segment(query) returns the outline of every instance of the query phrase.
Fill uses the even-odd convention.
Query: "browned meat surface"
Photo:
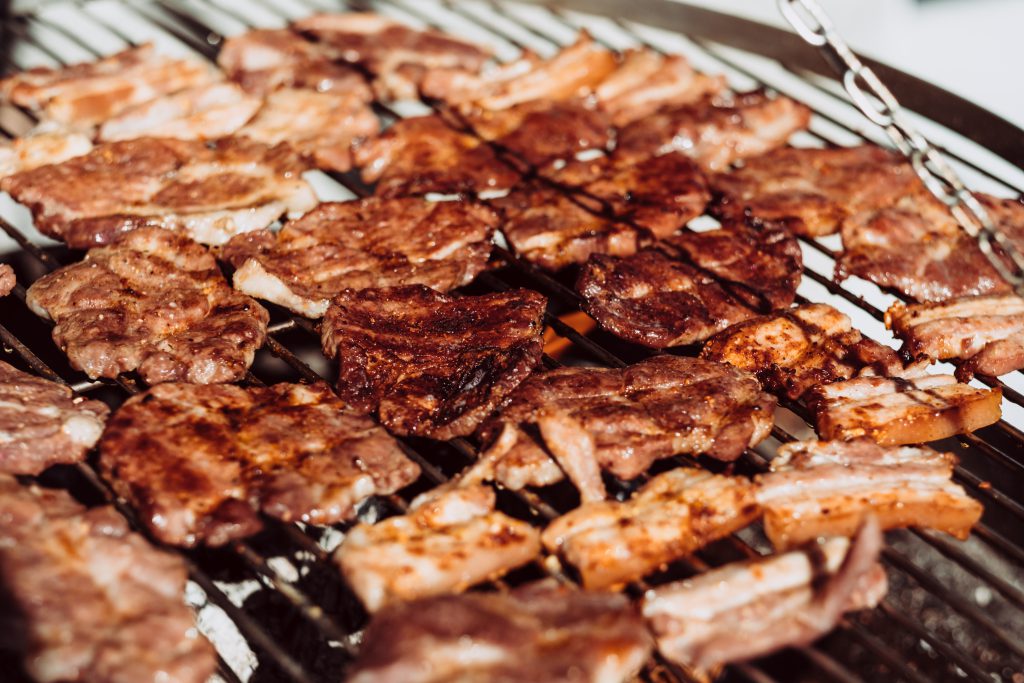
[[[613,587],[638,579],[748,525],[760,515],[753,485],[746,478],[722,476],[691,468],[679,468],[654,477],[625,502],[611,501],[589,502],[554,520],[544,531],[543,542],[548,551],[559,553],[579,570],[585,587],[589,590]]]
[[[908,163],[898,154],[870,144],[858,147],[830,149],[782,148],[746,160],[739,169],[711,176],[711,184],[719,200],[712,210],[719,215],[737,218],[747,215],[767,221],[781,221],[797,234],[815,236],[837,232],[845,219],[855,214],[888,206],[899,198],[920,188],[920,181]]]
[[[22,372],[6,363],[0,362],[0,473],[37,475],[52,464],[80,462],[100,437],[109,410],[103,402],[73,396],[71,390],[64,385]]]
[[[217,63],[230,79],[238,83],[247,91],[264,95],[278,88],[298,88],[356,96],[360,101],[369,102],[372,98],[372,92],[360,72],[351,66],[334,62],[326,48],[306,40],[289,29],[265,29],[249,31],[226,39],[217,58]]]
[[[454,298],[420,285],[385,289],[347,290],[334,299],[322,325],[324,354],[339,359],[338,391],[347,403],[360,410],[377,412],[382,423],[393,433],[429,436],[440,439],[469,434],[528,376],[541,357],[542,318],[546,302],[540,294],[526,290]]]
[[[651,639],[634,606],[621,594],[575,591],[548,581],[525,585],[509,593],[476,593],[428,598],[388,607],[379,612],[369,625],[349,683],[447,683],[451,681],[505,683],[627,683],[638,673],[651,652]]]
[[[0,179],[13,174],[46,165],[60,163],[68,159],[88,153],[92,147],[90,137],[81,133],[75,133],[62,130],[50,131],[41,128],[26,135],[9,141],[0,140]]]
[[[646,237],[629,225],[599,217],[557,190],[541,183],[533,183],[516,188],[506,196],[491,201],[490,205],[503,215],[502,231],[512,249],[521,257],[540,267],[550,270],[557,270],[575,263],[584,263],[592,254],[625,255],[633,254]]]
[[[757,498],[765,510],[765,532],[776,548],[789,548],[822,536],[837,535],[852,536],[866,513],[875,514],[883,530],[909,526],[937,529],[965,540],[982,513],[982,506],[951,480],[956,459],[952,454],[938,452],[926,447],[882,447],[865,438],[852,441],[812,441],[782,445],[771,464],[771,473],[758,477]]]
[[[602,468],[622,479],[634,479],[658,459],[682,453],[707,455],[721,460],[734,461],[745,449],[765,439],[773,423],[774,398],[760,390],[754,377],[726,365],[685,357],[661,355],[622,369],[560,368],[535,374],[518,387],[507,406],[481,428],[482,441],[489,444],[508,425],[519,428],[512,452],[524,459],[531,450],[541,459],[544,451],[524,432],[546,415],[557,413],[571,417],[594,439],[594,453]]]
[[[1012,290],[983,255],[975,240],[962,230],[945,206],[923,190],[903,197],[889,207],[853,215],[843,223],[842,232],[844,250],[836,264],[837,280],[854,274],[919,301],[943,301],[956,297],[1008,293]],[[1019,249],[1024,248],[1024,205],[1018,199],[1000,199],[984,195],[977,195],[1000,229]]]
[[[729,97],[723,96],[712,97],[695,104],[664,109],[634,122],[620,130],[615,155],[623,162],[631,162],[674,151],[681,151],[709,171],[722,171],[735,161],[758,155],[785,144],[792,133],[807,128],[811,112],[807,108],[785,97],[770,97],[758,91]]]
[[[150,43],[97,60],[57,69],[41,67],[18,73],[0,81],[0,101],[7,101],[30,110],[43,119],[83,128],[94,126],[134,105],[187,88],[208,83],[216,79],[212,69],[197,60],[172,58],[158,54]]]
[[[81,262],[59,269],[37,280],[29,289],[26,302],[36,314],[54,320],[53,339],[67,354],[72,366],[93,378],[113,376],[136,369],[145,382],[187,381],[201,384],[237,381],[245,375],[265,337],[269,315],[257,302],[231,289],[224,280],[213,257],[204,248],[175,233],[156,228],[144,228],[120,236],[112,245],[91,250]]]
[[[852,324],[848,316],[826,304],[806,304],[793,309],[751,319],[728,329],[709,340],[700,357],[724,362],[755,374],[767,390],[791,399],[798,399],[813,387],[866,374],[897,375],[904,369],[895,351],[864,336]]]
[[[217,667],[215,651],[197,631],[193,615],[183,602],[187,575],[184,559],[152,548],[141,535],[131,532],[124,518],[111,507],[84,508],[63,491],[22,486],[11,477],[0,475],[0,585],[6,598],[0,602],[0,619],[9,630],[3,639],[8,647],[15,645],[23,656],[25,669],[33,679],[42,683],[72,682],[137,683],[144,681],[165,681],[169,683],[205,683]]]
[[[832,538],[789,553],[726,565],[692,578],[658,587],[644,596],[642,610],[656,638],[658,649],[667,659],[695,669],[708,669],[724,663],[752,659],[787,646],[806,645],[833,629],[844,613],[875,606],[887,592],[886,572],[877,561],[883,541],[877,522],[870,519],[851,544],[846,538]]]
[[[960,298],[940,303],[909,305],[897,302],[885,313],[886,326],[903,342],[902,352],[908,360],[927,358],[940,360],[955,359],[966,360],[956,370],[956,377],[961,381],[969,381],[976,373],[989,376],[999,376],[1024,367],[1024,300],[1012,294]]]
[[[420,468],[404,456],[398,444],[370,419],[349,409],[326,385],[279,384],[269,387],[207,386],[172,383],[160,385],[128,400],[110,419],[101,443],[100,465],[116,491],[138,510],[142,522],[163,542],[181,546],[218,545],[257,532],[262,526],[260,513],[284,520],[324,525],[352,518],[359,503],[374,494],[390,494],[416,480]]]
[[[0,263],[0,297],[8,295],[13,290],[17,283],[15,274],[10,265]]]
[[[440,116],[433,115],[405,119],[395,123],[377,138],[354,148],[354,164],[361,168],[363,181],[377,184],[375,194],[387,197],[432,193],[476,193],[511,188],[520,178],[510,166],[500,160],[491,147],[474,136],[454,130]]]
[[[300,219],[288,223],[278,232],[263,230],[237,236],[221,249],[221,256],[237,268],[233,277],[234,286],[244,292],[281,305],[308,317],[322,317],[331,299],[346,289],[422,284],[443,292],[470,283],[486,266],[498,217],[487,207],[466,202],[432,202],[418,198],[371,198],[356,201],[321,204]]]
[[[45,234],[65,242],[73,248],[87,248],[112,242],[118,234],[146,226],[161,227],[182,232],[208,245],[224,243],[234,234],[264,228],[284,214],[301,214],[317,204],[312,189],[300,176],[307,167],[286,144],[271,148],[245,138],[226,138],[212,142],[142,138],[98,145],[92,151],[59,164],[40,167],[0,179],[0,188],[31,209],[36,227]]]

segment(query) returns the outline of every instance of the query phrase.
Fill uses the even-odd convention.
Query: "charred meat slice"
[[[101,441],[100,465],[115,489],[139,511],[142,521],[162,542],[189,547],[201,543],[214,546],[254,533],[261,528],[260,513],[287,521],[328,524],[353,518],[357,505],[372,495],[393,493],[416,479],[420,468],[404,456],[398,444],[370,419],[349,409],[325,384],[280,384],[269,387],[205,386],[172,383],[160,385],[128,400],[112,417]]]
[[[116,377],[119,373],[136,370],[147,383],[183,381],[206,384],[241,380],[253,360],[255,351],[264,341],[269,315],[257,302],[231,289],[224,280],[212,255],[199,245],[175,233],[156,228],[143,228],[121,236],[111,245],[91,250],[83,260],[42,277],[29,288],[26,301],[34,313],[54,321],[53,339],[67,354],[72,365],[92,377]]]
[[[495,579],[509,570],[534,559],[540,552],[540,533],[530,525],[495,510],[495,493],[484,485],[451,490],[428,499],[408,513],[373,524],[359,524],[349,531],[334,557],[347,580],[368,610],[373,612],[390,603],[441,594],[461,592],[472,585],[488,579]]]
[[[184,604],[187,570],[182,557],[153,549],[141,535],[131,532],[124,518],[111,507],[85,509],[64,491],[20,486],[13,477],[0,475],[0,581],[6,597],[0,605],[0,618],[10,630],[4,644],[19,643],[26,671],[37,681],[48,683],[68,681],[103,681],[109,683],[134,683],[159,680],[171,683],[205,683],[217,667],[215,650],[197,631],[192,612]]]
[[[852,324],[848,316],[826,304],[806,304],[793,309],[751,319],[730,328],[710,339],[700,357],[727,363],[755,374],[767,390],[790,399],[798,399],[813,387],[866,374],[895,375],[903,372],[903,366],[897,354],[889,348],[863,336]]]
[[[221,249],[221,256],[237,269],[233,276],[234,286],[244,292],[281,305],[308,317],[322,317],[332,298],[344,290],[422,284],[444,292],[471,282],[486,266],[492,247],[492,236],[498,219],[487,207],[464,202],[432,202],[418,198],[371,198],[356,201],[322,204],[276,233],[264,230],[237,236]]]
[[[882,447],[867,439],[851,441],[814,441],[785,444],[771,463],[771,473],[758,477],[757,499],[764,508],[766,534],[776,548],[787,548],[827,535],[853,536],[866,513],[875,514],[883,530],[908,526],[938,529],[964,540],[981,515],[982,506],[951,481],[956,458],[951,454],[938,452],[926,447]]]
[[[142,138],[98,145],[87,154],[60,163],[22,172],[0,180],[0,188],[31,209],[36,227],[45,234],[65,242],[72,248],[85,248],[110,243],[119,234],[145,226],[165,228],[183,232],[200,242],[219,245],[238,233],[264,228],[285,213],[300,215],[317,204],[311,187],[300,176],[307,167],[286,144],[271,148],[245,138],[224,138],[211,143],[170,139]]]
[[[347,403],[361,410],[377,412],[382,423],[392,432],[445,438],[469,434],[526,378],[540,359],[545,299],[528,289],[455,299],[420,285],[385,289],[347,290],[335,298],[322,324],[324,354],[339,359],[338,390]]]
[[[883,598],[887,590],[886,574],[877,560],[883,541],[876,522],[868,522],[852,543],[845,538],[833,538],[789,553],[724,566],[689,579],[658,587],[644,596],[642,607],[643,613],[655,635],[659,652],[670,660],[699,670],[730,662],[751,659],[787,646],[808,644],[831,630],[846,612],[872,607]]]
[[[886,325],[903,342],[902,353],[909,359],[929,358],[942,360],[951,359],[962,359],[966,361],[957,368],[955,374],[960,381],[969,381],[976,373],[988,376],[998,376],[1024,367],[1024,341],[1021,336],[1024,331],[1024,299],[1008,294],[954,299],[941,303],[909,305],[897,302],[885,314]]]
[[[428,598],[387,607],[376,614],[365,634],[362,648],[349,683],[446,683],[450,681],[518,683],[625,683],[638,673],[651,652],[651,639],[634,606],[621,594],[577,591],[545,581],[522,586],[509,593],[476,593]]]
[[[10,265],[0,263],[0,297],[6,296],[13,290],[17,283],[15,274]]]
[[[40,129],[10,141],[0,141],[0,179],[16,173],[51,164],[56,164],[87,153],[92,149],[92,142],[87,135],[60,130],[56,131],[47,131]]]
[[[753,485],[746,478],[721,476],[690,468],[679,468],[654,477],[625,502],[605,501],[587,503],[555,520],[544,530],[543,541],[549,551],[559,553],[578,569],[586,589],[608,588],[641,578],[661,566],[689,555],[708,544],[750,524],[760,515]]]
[[[0,361],[0,473],[37,475],[52,464],[80,462],[100,437],[109,409],[102,402],[72,396],[71,390],[64,385],[22,372]]]

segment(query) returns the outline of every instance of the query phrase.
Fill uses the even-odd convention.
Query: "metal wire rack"
[[[920,530],[890,532],[883,558],[893,588],[878,609],[846,618],[834,633],[814,645],[725,669],[724,680],[777,681],[943,680],[1024,681],[1024,646],[1018,636],[1024,623],[1024,506],[1018,498],[1024,482],[1024,374],[989,382],[1003,390],[1005,419],[996,426],[938,444],[962,457],[954,477],[987,506],[983,522],[968,543]],[[639,45],[685,54],[699,69],[727,75],[733,88],[767,87],[807,103],[816,113],[810,131],[794,140],[809,147],[882,140],[843,99],[841,87],[800,64],[794,66],[719,43],[731,25],[741,37],[752,28],[725,15],[681,14],[676,6],[652,17],[629,12],[636,19],[702,17],[706,31],[696,35],[538,5],[476,1],[397,0],[336,3],[329,0],[78,0],[54,3],[11,17],[4,26],[12,38],[4,71],[81,61],[149,40],[214,59],[221,37],[256,27],[277,27],[320,10],[371,9],[415,25],[429,25],[495,46],[498,58],[513,58],[523,47],[548,56],[585,28],[614,50]],[[328,558],[347,527],[320,529],[268,520],[265,532],[222,548],[183,552],[190,571],[189,599],[199,611],[199,624],[222,655],[218,674],[224,681],[294,681],[306,683],[340,679],[357,648],[367,616]],[[42,246],[24,211],[0,196],[0,229],[13,247],[2,259],[14,265],[20,280],[13,296],[0,300],[0,338],[10,362],[116,405],[142,387],[133,376],[91,382],[72,369],[49,339],[49,328],[24,305],[25,287],[41,275],[79,258],[65,248]],[[494,291],[523,285],[549,296],[548,327],[571,344],[566,361],[620,367],[652,353],[598,332],[584,337],[559,317],[581,307],[570,281],[541,272],[498,246],[499,267],[478,279],[466,292]],[[324,379],[331,375],[313,322],[271,305],[271,329],[247,379],[250,384]],[[806,273],[797,300],[828,302],[851,316],[858,328],[876,339],[888,339],[880,320],[892,297],[857,279],[837,284],[830,279],[838,241],[802,240]],[[1001,194],[1021,192],[1024,172],[999,156],[1018,164],[1024,156],[979,134],[992,152],[933,122],[952,123],[940,115],[926,121],[971,184]],[[403,495],[372,500],[359,514],[364,522],[403,512],[411,496],[450,478],[476,458],[475,444],[463,438],[444,443],[405,438],[401,446],[424,470],[420,480]],[[686,576],[726,562],[767,552],[768,546],[756,525],[651,578],[651,585]],[[564,485],[540,492],[500,492],[499,503],[506,513],[541,524],[575,505],[572,488]],[[770,439],[736,463],[736,472],[750,474],[764,470],[778,444],[811,434],[799,405],[781,407]],[[53,468],[41,481],[70,488],[86,501],[113,503],[134,523],[132,511],[119,501],[90,465]],[[314,174],[312,179],[323,199],[342,199],[365,195],[369,189],[353,174]],[[697,675],[655,657],[640,675],[644,681],[694,680]],[[496,590],[547,574],[570,583],[552,562],[538,561],[505,577]],[[34,123],[26,112],[0,109],[0,130],[9,137],[23,132]],[[428,103],[389,105],[374,105],[383,122],[430,111]],[[595,4],[608,15],[624,17],[625,3],[608,0]],[[611,492],[623,497],[640,482],[618,482]],[[658,467],[693,463],[685,458],[674,458]],[[647,586],[637,583],[626,590],[639,595]],[[911,106],[929,100],[901,95]]]

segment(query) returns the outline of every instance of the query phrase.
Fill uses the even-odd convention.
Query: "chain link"
[[[1024,296],[1024,255],[993,222],[988,212],[960,179],[945,158],[909,121],[905,111],[892,93],[871,69],[862,62],[838,33],[829,17],[816,0],[778,0],[779,9],[803,40],[817,48],[842,77],[842,85],[857,108],[871,121],[884,129],[894,144],[909,160],[913,169],[931,193],[946,205],[962,228],[978,242],[979,248],[1002,278],[1010,284],[1018,295]],[[1011,260],[1012,267],[1000,255],[1000,251]]]

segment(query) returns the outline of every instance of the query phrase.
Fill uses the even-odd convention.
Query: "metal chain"
[[[1010,284],[1018,295],[1024,296],[1024,255],[994,223],[989,214],[975,196],[969,191],[944,157],[910,122],[905,110],[873,71],[862,62],[838,33],[830,18],[816,0],[777,0],[781,13],[805,41],[818,49],[842,78],[842,84],[856,107],[871,121],[884,129],[898,149],[909,159],[912,167],[930,192],[948,207],[960,226],[977,241],[982,252],[1001,277]],[[1011,268],[996,250],[995,245],[1014,263]]]

